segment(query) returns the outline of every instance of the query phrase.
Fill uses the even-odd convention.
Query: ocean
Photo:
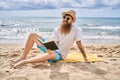
[[[61,22],[62,18],[58,17],[0,17],[0,43],[25,43],[27,38],[30,33],[34,32],[39,34],[45,37],[45,38],[49,38],[49,37],[54,29],[55,28],[59,26]],[[83,31],[83,40],[82,40],[84,44],[120,44],[120,18],[95,18],[93,17],[87,18],[79,17],[81,18],[77,18],[77,23],[76,21],[75,26],[81,28]]]

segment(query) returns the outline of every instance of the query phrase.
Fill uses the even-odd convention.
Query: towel
[[[62,62],[84,62],[84,60],[82,54],[79,52],[72,52],[68,54],[66,59],[59,61]],[[89,53],[87,54],[86,54],[89,62],[94,62],[103,61],[102,58],[97,57],[97,55],[95,54]]]

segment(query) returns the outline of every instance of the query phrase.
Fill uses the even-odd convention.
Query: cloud
[[[69,8],[84,9],[100,9],[105,8],[116,9],[120,9],[120,0],[0,0],[0,10],[32,10],[47,9],[52,9],[65,8]]]

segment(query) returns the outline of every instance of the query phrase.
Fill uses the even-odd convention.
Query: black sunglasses
[[[63,19],[66,19],[67,21],[71,19],[70,18],[66,16],[63,16]]]

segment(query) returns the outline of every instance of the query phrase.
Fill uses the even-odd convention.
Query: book
[[[42,41],[38,39],[47,49],[56,50],[58,49],[58,47],[54,41],[44,42],[42,42]]]

